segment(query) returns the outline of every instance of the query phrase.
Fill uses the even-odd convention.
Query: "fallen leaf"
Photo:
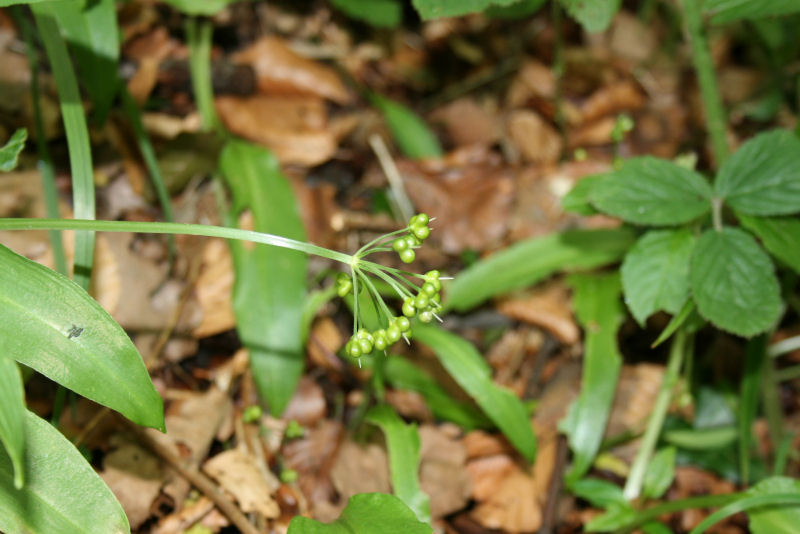
[[[314,510],[332,501],[335,494],[334,488],[331,482],[330,473],[336,459],[334,455],[338,450],[343,428],[340,423],[330,420],[324,420],[308,430],[302,438],[291,440],[284,444],[282,451],[285,465],[298,473],[298,484],[309,503],[309,507]]]
[[[542,511],[539,497],[534,479],[516,467],[509,475],[504,478],[495,492],[490,495],[471,512],[470,516],[482,525],[488,528],[498,529],[512,534],[533,532],[539,529],[542,523]]]
[[[505,454],[495,454],[488,456],[484,456],[471,460],[466,467],[466,471],[470,477],[472,490],[471,497],[477,501],[481,502],[486,500],[497,491],[502,482],[517,467],[511,457]]]
[[[322,388],[313,380],[307,376],[302,376],[294,393],[282,417],[284,420],[294,420],[304,427],[312,426],[325,416],[326,412],[326,404]]]
[[[498,305],[498,311],[516,320],[522,321],[541,327],[552,334],[561,342],[565,344],[573,344],[580,340],[580,331],[573,318],[568,291],[564,284],[557,282],[550,282],[520,294],[515,294],[500,301]]]
[[[390,493],[391,489],[387,454],[382,446],[373,443],[362,445],[348,439],[341,444],[330,474],[332,483],[338,492],[342,501],[345,502],[352,496],[359,493],[370,493],[375,492]]]
[[[208,239],[203,246],[199,274],[194,285],[194,294],[202,314],[201,322],[194,328],[193,333],[195,337],[201,338],[217,334],[235,328],[235,317],[232,305],[232,291],[234,279],[232,259],[229,248],[224,239]]]
[[[430,425],[423,425],[418,428],[421,442],[419,475],[421,489],[430,496],[431,515],[434,519],[442,517],[461,509],[466,505],[471,492],[469,476],[465,470],[466,458],[466,450],[461,440],[456,436],[451,435],[442,427]]]
[[[506,127],[510,140],[522,156],[525,161],[540,164],[555,163],[560,157],[563,145],[560,133],[538,114],[533,111],[521,109],[512,111],[506,120]]]
[[[261,474],[254,459],[239,448],[234,448],[216,455],[203,464],[203,470],[218,482],[224,490],[233,495],[244,513],[256,512],[267,518],[276,518],[281,514],[278,504],[272,496],[270,486]]]
[[[103,460],[103,468],[100,475],[115,495],[124,509],[132,528],[136,528],[149,518],[151,506],[153,502],[159,494],[162,485],[164,476],[159,459],[135,443],[127,443],[106,455]]]
[[[624,111],[634,111],[644,106],[645,102],[644,96],[636,84],[630,80],[622,80],[604,86],[592,93],[580,106],[581,122],[590,122],[607,115],[615,116]]]
[[[651,58],[656,48],[656,33],[651,25],[647,25],[638,17],[625,10],[620,10],[614,17],[609,33],[609,46],[613,55],[626,59],[634,63],[638,63]]]
[[[492,105],[482,104],[471,98],[460,98],[434,111],[430,116],[430,122],[434,124],[440,123],[455,146],[461,146],[475,144],[491,145],[497,142],[502,134],[501,123],[497,113],[496,104]]]

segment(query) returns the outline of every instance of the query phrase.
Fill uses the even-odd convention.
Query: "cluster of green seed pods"
[[[350,339],[345,346],[345,352],[350,356],[356,358],[372,353],[375,350],[385,350],[398,341],[404,335],[408,337],[411,325],[408,317],[394,317],[387,328],[370,332],[363,328],[358,330]]]
[[[415,253],[414,248],[420,245],[430,234],[431,230],[428,224],[430,220],[429,216],[425,213],[421,213],[410,217],[408,228],[408,234],[395,238],[392,244],[392,248],[398,253],[401,260],[405,263],[410,263],[414,261],[415,257]]]
[[[441,284],[439,271],[433,270],[426,273],[424,276],[425,281],[420,288],[416,297],[409,297],[405,298],[402,308],[403,315],[409,318],[418,317],[421,322],[426,323],[431,322],[435,315],[435,313],[441,306],[441,300],[440,291],[442,286]]]

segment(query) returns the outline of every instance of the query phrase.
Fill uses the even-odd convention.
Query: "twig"
[[[414,213],[413,205],[406,193],[401,176],[382,138],[376,134],[372,134],[369,139],[369,143],[376,155],[383,171],[387,178],[401,216],[403,221],[407,221]]]

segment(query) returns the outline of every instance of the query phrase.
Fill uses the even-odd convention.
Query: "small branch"
[[[383,171],[388,180],[399,211],[403,221],[408,221],[414,213],[413,205],[406,193],[401,176],[382,138],[376,134],[372,134],[369,139],[369,143],[376,155]]]

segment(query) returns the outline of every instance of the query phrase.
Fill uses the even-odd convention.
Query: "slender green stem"
[[[760,335],[750,340],[748,344],[745,359],[744,370],[740,388],[740,398],[738,414],[738,438],[739,460],[739,472],[742,483],[745,487],[749,482],[752,425],[756,415],[758,406],[758,391],[762,384],[762,372],[764,367],[766,335]]]
[[[771,442],[774,448],[777,448],[782,441],[783,429],[783,425],[782,421],[783,417],[781,404],[778,392],[780,384],[776,379],[774,366],[776,362],[764,354],[762,365],[763,365],[761,388],[763,406]]]
[[[701,97],[705,113],[707,129],[710,137],[716,161],[718,168],[727,159],[729,152],[726,136],[726,118],[715,74],[713,62],[703,26],[702,11],[702,3],[698,0],[681,0],[686,31],[692,48],[692,57],[700,88]]]
[[[204,130],[209,131],[219,127],[219,123],[214,105],[213,90],[210,65],[213,28],[211,20],[189,17],[185,24],[186,39],[189,50],[189,62],[192,86],[197,107],[201,117]]]
[[[771,506],[772,507],[779,507],[792,505],[797,506],[800,502],[800,496],[796,493],[771,493],[773,494],[751,495],[743,496],[739,499],[724,506],[706,518],[699,524],[692,529],[689,534],[701,534],[718,522],[728,517],[752,508]]]
[[[118,221],[62,219],[0,218],[0,230],[87,230],[103,232],[132,232],[137,233],[194,235],[248,241],[289,249],[334,260],[352,266],[353,256],[331,250],[308,243],[280,236],[235,228],[206,225],[162,222]]]
[[[689,337],[683,329],[679,329],[673,338],[665,373],[642,440],[624,488],[624,496],[629,500],[637,499],[640,495],[647,465],[652,455],[662,428],[664,420],[668,410],[673,391],[678,380],[681,366],[688,346],[687,340]]]
[[[800,365],[795,365],[787,368],[775,371],[774,376],[775,381],[778,382],[793,380],[799,378],[800,378]]]
[[[637,512],[632,521],[625,526],[625,529],[630,529],[664,515],[690,509],[695,509],[710,508],[724,506],[744,497],[744,493],[729,493],[731,494],[711,495],[707,495],[683,499],[662,503]]]
[[[363,246],[356,252],[355,256],[360,258],[365,256],[372,252],[367,252],[372,246],[384,241],[389,240],[393,236],[406,232],[410,228],[406,227],[405,228],[386,234],[380,236],[374,239]]]

